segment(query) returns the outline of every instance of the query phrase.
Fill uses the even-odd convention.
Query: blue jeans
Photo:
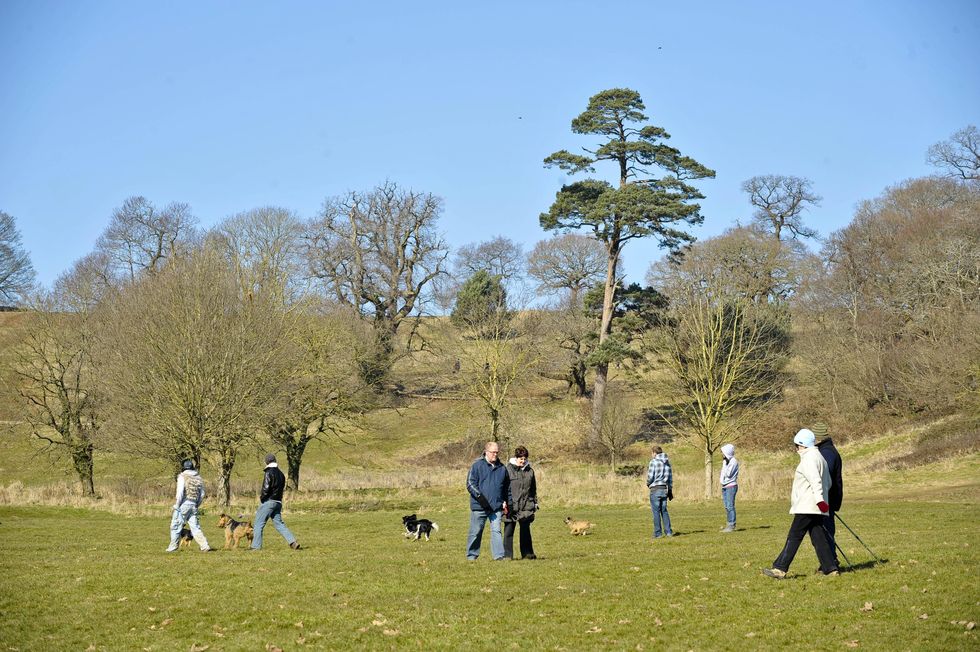
[[[467,542],[467,550],[466,554],[468,559],[477,559],[480,553],[482,535],[486,522],[490,521],[490,529],[491,555],[494,560],[501,559],[505,556],[501,529],[502,511],[498,511],[488,514],[482,510],[471,510],[470,525]]]
[[[727,517],[727,524],[728,524],[734,527],[736,520],[735,500],[738,488],[737,485],[729,488],[722,488],[722,498]]]
[[[251,549],[260,549],[262,545],[263,530],[268,520],[271,519],[274,527],[285,539],[290,545],[296,541],[296,538],[286,526],[281,517],[282,505],[279,501],[270,500],[261,504],[257,510],[254,521],[254,536]]]
[[[193,537],[202,550],[209,550],[209,545],[204,534],[199,525],[198,512],[198,508],[193,502],[185,501],[178,508],[174,509],[170,527],[171,540],[167,552],[174,552],[178,547],[180,534],[185,522],[189,525]]]
[[[669,514],[667,507],[667,488],[657,488],[650,491],[650,499],[653,516],[653,523],[654,529],[653,534],[654,538],[660,537],[662,533],[669,537],[673,535],[671,527]],[[661,528],[661,521],[663,525]]]

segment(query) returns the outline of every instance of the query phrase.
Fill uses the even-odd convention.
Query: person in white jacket
[[[726,524],[720,532],[728,533],[736,531],[736,520],[735,499],[738,488],[739,463],[735,456],[735,446],[729,443],[722,446],[723,463],[719,477],[724,507],[726,511]]]
[[[826,533],[823,529],[823,516],[829,512],[828,495],[831,484],[831,477],[825,460],[816,446],[814,433],[808,429],[800,429],[793,440],[800,458],[794,477],[790,512],[794,517],[783,549],[770,568],[764,569],[762,574],[777,579],[784,578],[805,535],[809,535],[820,563],[820,571],[826,575],[838,575],[839,570]]]
[[[198,521],[198,510],[205,496],[204,484],[196,469],[193,461],[188,459],[182,463],[183,470],[177,477],[177,487],[170,530],[171,534],[171,540],[166,552],[173,552],[177,550],[181,531],[185,522],[189,525],[192,536],[203,552],[211,549]]]

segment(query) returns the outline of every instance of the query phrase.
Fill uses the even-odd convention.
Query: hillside
[[[402,396],[370,412],[344,434],[313,442],[304,457],[298,501],[359,508],[384,508],[386,500],[416,500],[423,489],[427,500],[457,502],[464,469],[482,450],[487,420],[478,403],[460,399],[449,361],[432,355],[403,361],[396,371]],[[621,473],[612,473],[608,460],[583,458],[580,445],[587,429],[588,402],[565,395],[563,383],[539,378],[525,388],[503,416],[504,451],[520,443],[529,448],[541,479],[543,500],[551,504],[643,504],[646,498],[641,479],[623,473],[628,467],[645,468],[652,439],[663,443],[676,469],[676,497],[691,501],[703,501],[703,458],[691,445],[642,431],[617,465]],[[902,494],[926,500],[977,500],[980,492],[980,417],[951,416],[895,428],[878,437],[835,437],[845,461],[848,500],[895,497],[895,487],[902,487]],[[17,338],[29,324],[30,313],[0,313],[0,442],[5,451],[0,468],[5,484],[0,492],[0,503],[22,500],[59,503],[73,500],[72,478],[60,461],[30,436],[12,367]],[[172,486],[171,470],[162,462],[133,456],[113,442],[102,442],[95,461],[96,489],[110,505],[134,504],[149,507],[167,498]],[[738,444],[743,467],[739,500],[785,500],[795,459],[790,447],[772,453],[746,439]],[[257,443],[239,454],[233,484],[237,501],[248,502],[268,444]],[[760,441],[780,440],[780,433],[760,433]],[[205,463],[204,476],[214,478],[214,470]],[[639,405],[649,399],[636,395]],[[445,398],[419,398],[426,394]]]

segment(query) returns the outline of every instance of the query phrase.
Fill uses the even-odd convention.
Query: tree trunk
[[[713,456],[711,452],[705,449],[704,462],[705,484],[705,498],[709,500],[712,496],[712,488],[713,486],[712,481],[714,476],[713,465]]]
[[[604,408],[605,392],[608,369],[608,364],[604,363],[600,363],[596,368],[596,373],[593,387],[592,398],[592,417],[590,440],[593,444],[598,442],[600,437]]]
[[[72,452],[73,464],[81,485],[82,491],[85,496],[94,497],[95,493],[94,488],[94,461],[93,456],[94,446],[90,443],[76,447]]]
[[[615,241],[608,250],[607,273],[605,284],[602,314],[599,332],[599,348],[601,348],[611,332],[611,326],[613,315],[613,306],[616,281],[615,275],[618,258],[618,245]],[[608,372],[608,363],[602,362],[596,366],[596,375],[594,385],[592,403],[591,443],[595,444],[599,439],[603,416],[606,384]]]
[[[490,431],[490,440],[494,442],[498,442],[499,430],[499,411],[494,409],[490,409],[491,426]]]
[[[359,361],[360,375],[366,384],[376,389],[381,390],[392,366],[392,357],[394,350],[394,342],[397,332],[398,323],[385,319],[379,319],[374,324],[374,346],[372,351],[363,359]]]
[[[298,437],[288,436],[284,438],[284,443],[286,451],[289,483],[295,491],[299,489],[300,475],[300,470],[303,456],[309,440],[305,433],[301,433]]]
[[[231,477],[235,461],[237,451],[233,449],[228,449],[222,452],[219,486],[219,494],[223,499],[223,506],[228,507],[231,502]]]
[[[573,385],[575,389],[575,397],[584,397],[588,394],[587,390],[586,377],[587,369],[585,363],[581,361],[578,361],[570,367],[570,374],[572,381],[571,385]]]

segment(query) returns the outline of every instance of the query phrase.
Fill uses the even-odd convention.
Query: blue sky
[[[547,236],[537,224],[567,176],[540,164],[553,151],[588,146],[595,141],[570,133],[570,122],[599,90],[626,86],[641,92],[652,122],[672,133],[672,144],[718,172],[716,179],[702,181],[704,224],[695,234],[713,236],[751,213],[739,184],[753,175],[771,173],[809,177],[824,200],[806,219],[824,235],[849,223],[857,202],[874,197],[889,185],[932,171],[925,163],[926,148],[968,124],[980,124],[980,1],[803,3],[791,2],[513,2],[479,3],[177,2],[2,0],[0,4],[0,209],[15,217],[42,283],[48,284],[91,249],[114,209],[128,196],[143,194],[156,204],[186,201],[205,227],[246,209],[275,204],[312,217],[326,197],[391,181],[444,198],[443,232],[454,247],[505,235],[529,248]],[[639,282],[659,252],[653,243],[633,241],[624,250],[627,276]]]

